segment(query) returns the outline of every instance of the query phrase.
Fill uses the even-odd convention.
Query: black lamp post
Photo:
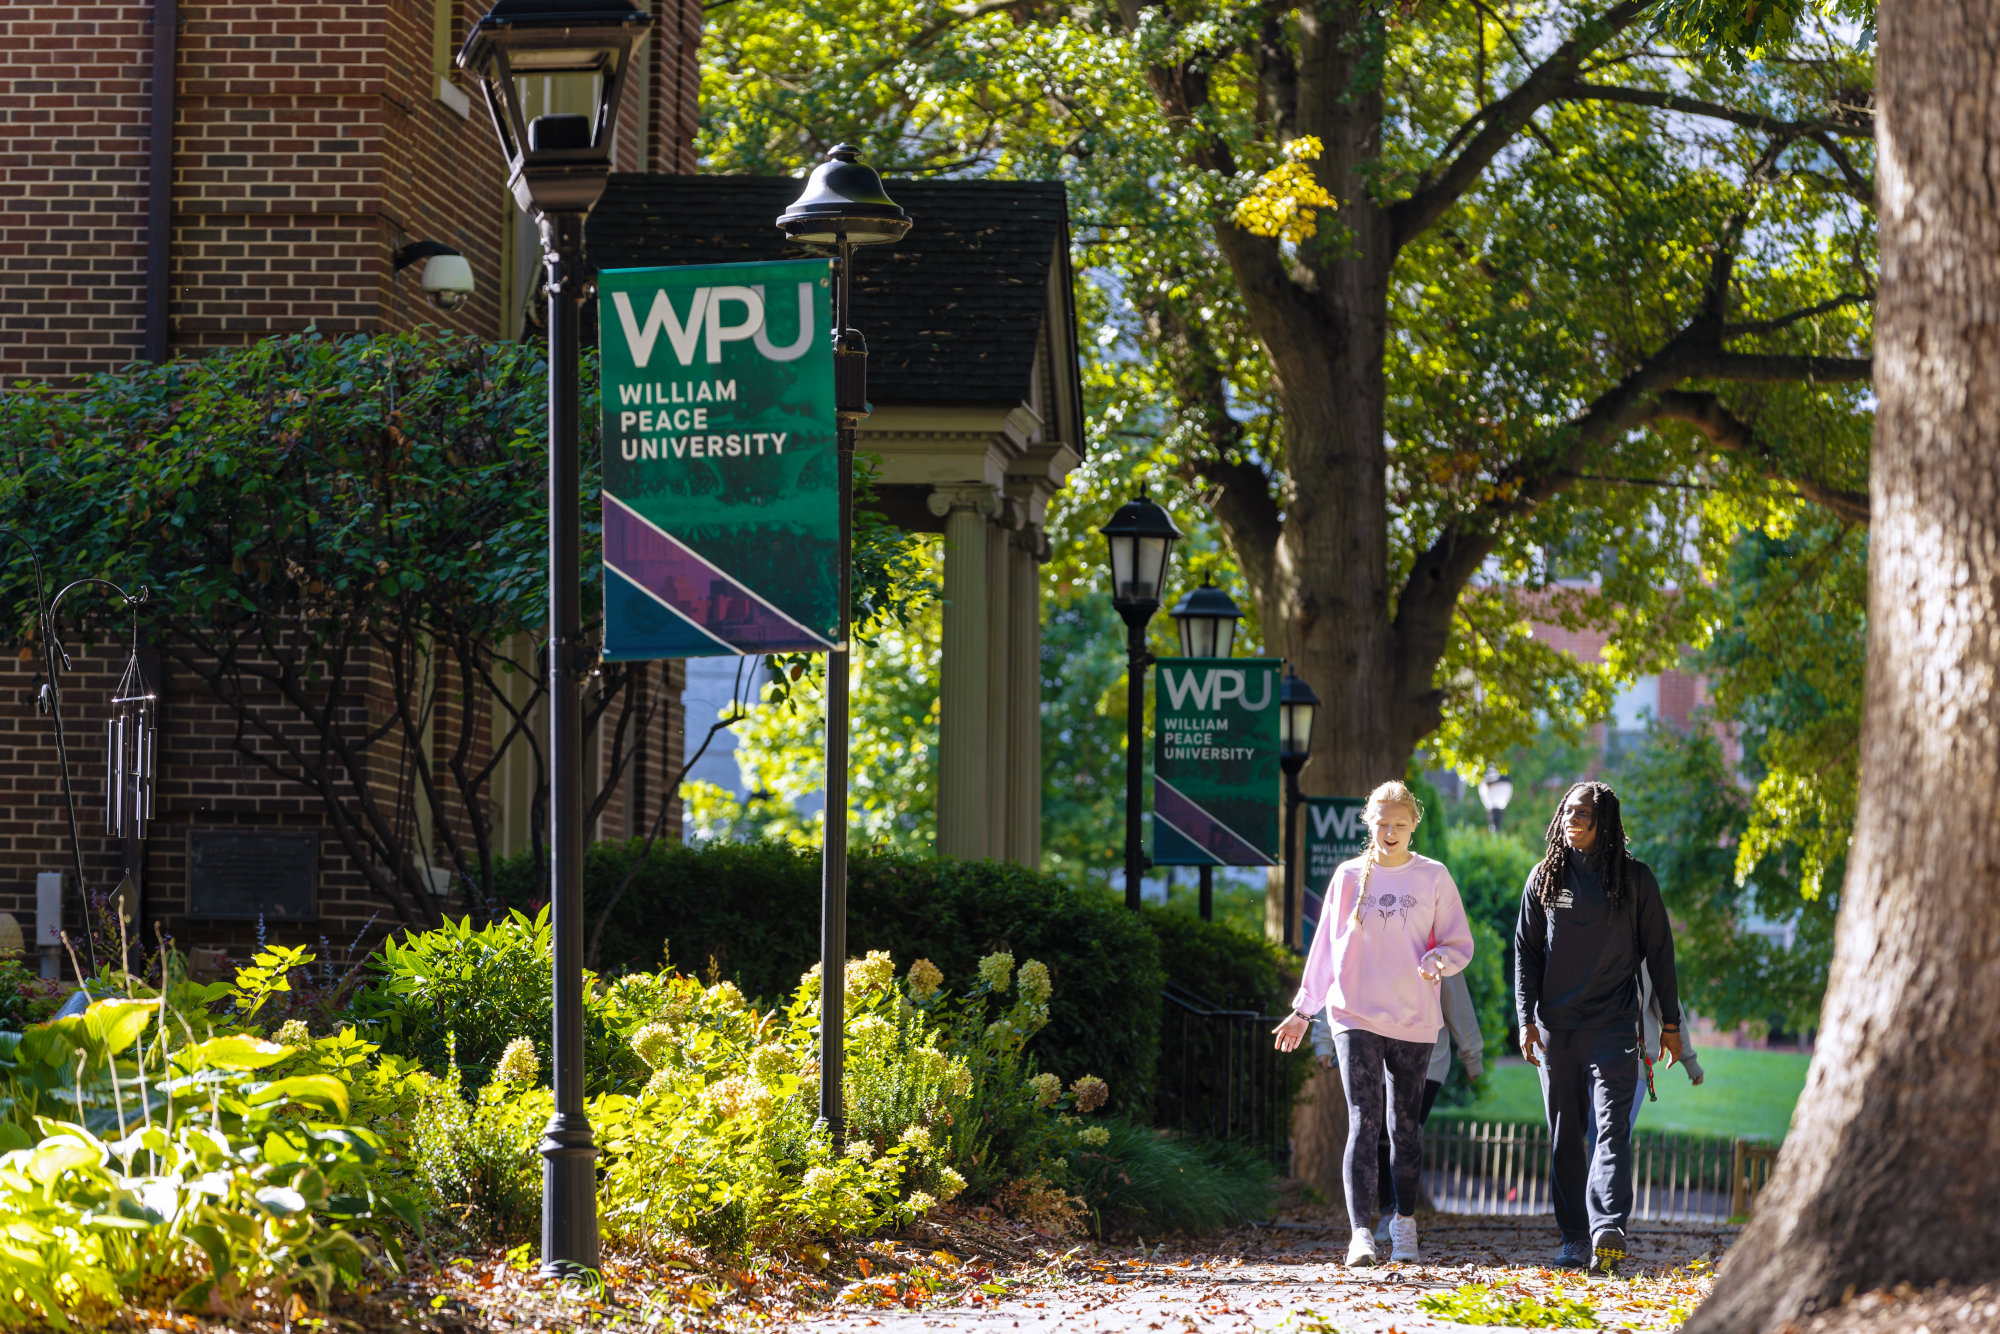
[[[1513,794],[1513,785],[1510,778],[1495,767],[1489,767],[1478,786],[1478,794],[1487,813],[1491,830],[1496,833],[1500,831],[1505,810]]]
[[[1299,948],[1293,937],[1298,885],[1296,815],[1302,800],[1298,776],[1310,760],[1310,744],[1316,712],[1321,703],[1314,691],[1295,674],[1288,663],[1280,691],[1280,762],[1285,778],[1285,868],[1282,935],[1286,945]]]
[[[546,1277],[575,1277],[599,1268],[593,1138],[584,1103],[582,854],[583,848],[580,683],[589,665],[581,639],[579,525],[579,318],[587,287],[581,264],[584,220],[606,187],[626,70],[652,19],[626,0],[498,0],[467,37],[456,64],[478,76],[509,171],[508,185],[519,206],[537,218],[548,287],[549,486],[549,681],[554,1110],[540,1147],[545,1162],[541,1273]],[[594,114],[547,114],[525,119],[523,80],[546,76],[593,76],[598,96]]]
[[[865,338],[848,324],[852,254],[858,246],[897,242],[912,225],[902,209],[889,199],[875,170],[859,162],[857,149],[841,143],[811,174],[802,193],[776,221],[793,241],[831,250],[834,258],[834,352],[839,510],[838,633],[827,663],[826,780],[822,894],[820,1118],[835,1145],[843,1143],[844,988],[847,869],[847,811],[849,730],[852,468],[857,424],[868,415]]]
[[[1202,587],[1188,592],[1169,613],[1176,625],[1182,657],[1228,658],[1232,652],[1237,621],[1241,619],[1241,610],[1227,594],[1207,580]],[[1199,867],[1199,915],[1202,921],[1213,921],[1214,866],[1205,864]]]
[[[1123,505],[1101,531],[1107,540],[1113,579],[1113,605],[1128,626],[1128,703],[1125,892],[1127,908],[1137,911],[1141,902],[1141,882],[1146,864],[1141,835],[1141,747],[1143,743],[1144,669],[1154,660],[1146,647],[1146,626],[1159,607],[1172,547],[1181,534],[1165,510],[1148,499],[1143,488],[1141,497]]]

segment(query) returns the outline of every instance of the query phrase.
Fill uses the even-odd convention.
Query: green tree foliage
[[[1682,998],[1694,1010],[1728,1029],[1741,1022],[1773,1023],[1793,1031],[1816,1027],[1831,960],[1837,886],[1809,899],[1801,896],[1794,862],[1777,853],[1757,860],[1746,880],[1738,880],[1739,848],[1752,819],[1752,801],[1734,779],[1715,734],[1705,726],[1686,733],[1655,726],[1645,746],[1629,760],[1617,780],[1632,852],[1653,868],[1676,928],[1675,945]],[[1792,926],[1795,938],[1788,950],[1746,926]]]
[[[1756,782],[1734,867],[1738,881],[1750,881],[1764,862],[1778,861],[1808,899],[1818,898],[1829,881],[1837,885],[1855,815],[1865,657],[1867,531],[1852,525],[1802,525],[1780,536],[1746,532],[1730,562],[1725,618],[1702,662],[1716,674],[1715,699],[1719,716],[1740,726],[1746,769]]]
[[[1865,513],[1867,311],[1873,294],[1868,55],[1845,35],[1802,24],[1779,58],[1740,71],[1660,41],[1647,6],[1546,3],[1499,13],[1478,4],[1409,11],[1141,3],[1004,9],[844,0],[785,6],[740,1],[717,12],[704,50],[705,162],[724,171],[793,171],[834,138],[856,139],[891,171],[1057,177],[1070,183],[1090,347],[1093,441],[1200,489],[1196,508],[1233,557],[1269,644],[1287,649],[1330,700],[1326,748],[1309,781],[1339,791],[1401,762],[1426,735],[1447,763],[1473,766],[1553,724],[1572,730],[1604,712],[1617,685],[1704,641],[1714,613],[1703,589],[1741,524],[1784,526],[1808,503],[1851,518]],[[1527,632],[1532,619],[1611,630],[1607,663],[1582,664]],[[1107,714],[1113,693],[1086,670],[1076,690]]]

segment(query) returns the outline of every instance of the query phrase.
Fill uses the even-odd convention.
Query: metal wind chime
[[[157,695],[149,689],[138,658],[137,608],[134,602],[132,647],[111,703],[112,711],[107,723],[106,831],[119,840],[144,838],[146,823],[153,815],[156,768]]]

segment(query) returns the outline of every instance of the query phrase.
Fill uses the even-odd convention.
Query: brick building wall
[[[178,0],[175,29],[169,299],[170,349],[185,354],[312,326],[329,333],[374,332],[430,323],[488,336],[517,336],[521,270],[531,268],[488,116],[471,80],[447,65],[485,4],[447,0],[267,4]],[[0,224],[0,383],[23,377],[54,382],[123,365],[144,355],[153,88],[154,0],[60,5],[15,0],[0,9]],[[621,170],[692,171],[697,108],[699,0],[646,0],[656,20],[629,84],[616,155]],[[404,243],[439,240],[467,255],[478,289],[457,311],[439,311],[420,294],[418,266],[395,274],[391,257]]]
[[[12,0],[0,9],[0,121],[6,132],[0,146],[0,384],[22,377],[57,379],[123,364],[137,355],[143,341],[151,35],[147,6],[131,4],[45,4]]]
[[[491,124],[475,85],[448,62],[486,6],[481,0],[380,0],[376,3],[12,3],[0,7],[0,222],[0,385],[25,377],[58,385],[141,358],[145,350],[155,14],[175,8],[168,304],[170,353],[182,357],[310,327],[332,334],[392,331],[429,323],[489,337],[517,337],[536,264],[532,230],[509,198]],[[164,666],[158,816],[139,855],[148,918],[187,946],[219,945],[241,955],[256,927],[186,918],[187,831],[229,827],[321,830],[318,921],[272,936],[343,939],[386,906],[330,831],[321,794],[276,777],[247,753],[234,719],[191,670]],[[16,642],[0,658],[0,909],[28,920],[37,872],[70,869],[69,842],[49,724],[32,706],[39,669]],[[693,171],[700,0],[640,0],[656,18],[628,87],[615,159],[620,170]],[[103,835],[103,720],[123,650],[82,651],[64,681],[86,882],[101,890],[115,885],[131,853]],[[624,838],[651,829],[682,752],[679,663],[648,667],[649,726],[594,832]],[[419,265],[394,273],[395,250],[415,240],[443,241],[468,257],[477,291],[461,308],[445,313],[422,297]],[[490,787],[496,846],[505,853],[529,847],[534,809],[531,764],[509,762]],[[483,757],[504,709],[441,690],[426,744],[442,755],[460,734]],[[462,809],[426,810],[392,744],[373,757],[366,781],[401,820],[464,825]],[[386,668],[351,721],[379,727],[390,714]],[[611,776],[608,744],[585,758],[595,782]],[[291,707],[274,697],[255,703],[277,716]],[[664,827],[678,837],[678,801]],[[0,625],[26,621],[7,608]]]

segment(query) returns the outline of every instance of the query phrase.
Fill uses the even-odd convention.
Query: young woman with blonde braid
[[[1442,1018],[1439,985],[1444,977],[1462,971],[1473,956],[1474,942],[1457,888],[1442,863],[1410,852],[1409,841],[1422,817],[1421,806],[1405,784],[1388,781],[1371,792],[1364,815],[1371,841],[1363,856],[1340,865],[1331,881],[1291,1015],[1275,1030],[1278,1049],[1290,1052],[1308,1032],[1311,1017],[1324,1007],[1335,1041],[1350,1126],[1343,1163],[1343,1182],[1352,1230],[1348,1265],[1372,1265],[1378,1260],[1372,1231],[1378,1184],[1377,1150],[1386,1104],[1396,1211],[1390,1230],[1393,1261],[1419,1260],[1415,1218],[1421,1160],[1420,1121],[1427,1074]]]

